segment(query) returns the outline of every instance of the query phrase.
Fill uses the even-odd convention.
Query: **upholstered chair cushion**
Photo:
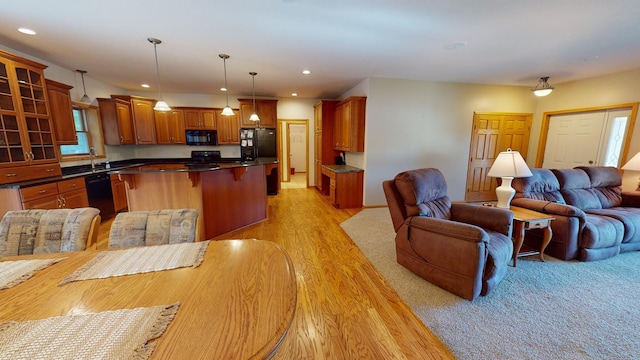
[[[622,178],[618,169],[613,167],[579,167],[575,169],[582,169],[589,177],[591,182],[591,186],[600,201],[602,209],[605,209],[613,207],[621,206],[622,202],[622,192],[621,188],[622,182]]]
[[[575,206],[583,210],[592,209],[598,209],[602,208],[601,202],[595,192],[591,187],[591,181],[586,172],[581,169],[554,169],[552,171],[556,176],[560,184],[561,192],[567,204]]]
[[[400,173],[394,178],[397,189],[403,199],[407,217],[419,215],[443,219],[450,219],[450,211],[451,203],[447,193],[447,187],[445,179],[441,172],[437,169],[431,168],[424,168]]]
[[[85,250],[89,239],[92,222],[99,214],[99,210],[94,208],[78,208],[74,209],[60,209],[44,210],[40,209],[13,211],[7,212],[0,223],[0,255],[4,256],[79,251]]]
[[[514,198],[524,198],[540,200],[544,200],[561,204],[566,203],[560,191],[560,185],[555,175],[548,169],[533,168],[529,170],[533,173],[531,177],[513,179],[512,186],[516,191]]]
[[[173,244],[187,242],[194,242],[197,231],[197,219],[200,213],[195,209],[162,209],[164,210],[124,212],[117,215],[110,229],[109,244],[109,248],[121,248],[137,246],[169,244]]]

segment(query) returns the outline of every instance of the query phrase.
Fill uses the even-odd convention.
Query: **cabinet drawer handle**
[[[8,173],[4,175],[7,177],[15,177],[19,174],[15,173]]]
[[[43,194],[47,192],[47,190],[41,190],[36,193],[40,194]]]
[[[56,170],[54,168],[50,168],[45,170],[47,172],[53,172]]]

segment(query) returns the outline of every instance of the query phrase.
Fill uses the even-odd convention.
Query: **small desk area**
[[[322,165],[322,189],[329,189],[329,197],[332,204],[337,208],[358,208],[362,207],[363,197],[363,178],[364,170],[354,167],[346,165]]]

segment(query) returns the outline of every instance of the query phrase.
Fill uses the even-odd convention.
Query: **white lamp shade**
[[[511,186],[512,179],[516,177],[529,177],[533,175],[519,152],[507,149],[507,151],[501,152],[496,158],[487,175],[491,177],[501,177],[502,181],[500,186],[496,188],[496,195],[498,200],[497,207],[504,208],[510,208],[510,202],[515,195],[515,191]]]
[[[534,90],[534,95],[541,97],[549,95],[553,90],[554,89],[537,89],[539,90]]]
[[[255,113],[253,113],[249,118],[250,121],[258,121],[260,120],[257,114]]]
[[[640,171],[640,152],[639,152],[629,160],[621,169],[624,170]]]
[[[511,148],[499,153],[494,162],[487,175],[491,177],[530,177],[532,174],[526,163],[518,151],[512,151]]]
[[[160,101],[157,101],[153,109],[157,111],[170,111],[171,109],[168,104],[164,101],[162,100],[158,100]]]
[[[234,113],[231,107],[227,106],[225,107],[224,107],[222,112],[221,114],[226,116],[230,116],[234,115]]]

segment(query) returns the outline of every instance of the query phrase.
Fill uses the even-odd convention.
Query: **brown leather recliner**
[[[473,300],[480,295],[487,295],[503,279],[513,252],[513,244],[511,238],[513,213],[509,210],[463,203],[452,203],[447,195],[447,186],[443,175],[439,170],[431,168],[407,171],[399,174],[392,180],[383,181],[383,186],[396,234],[396,250],[397,262],[428,281],[444,289],[468,300]]]

